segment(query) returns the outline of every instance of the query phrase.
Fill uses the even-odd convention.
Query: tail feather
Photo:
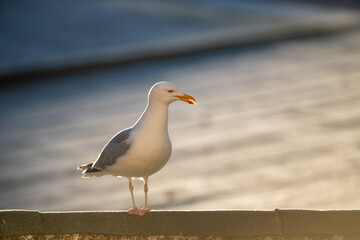
[[[93,163],[93,162],[85,164],[84,164],[77,167],[78,170],[86,170],[92,167]]]
[[[94,176],[99,177],[104,175],[104,173],[102,169],[94,168],[92,167],[94,163],[92,162],[90,163],[84,164],[77,167],[77,169],[82,171],[82,177],[84,178],[88,178]]]

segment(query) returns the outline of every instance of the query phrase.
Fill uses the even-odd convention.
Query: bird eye
[[[168,90],[169,94],[170,93],[174,92],[174,90]]]

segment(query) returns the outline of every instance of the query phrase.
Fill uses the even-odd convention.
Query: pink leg
[[[128,210],[128,212],[131,216],[132,214],[136,215],[140,215],[140,209],[138,208],[137,207],[135,203],[133,191],[134,188],[131,181],[131,177],[128,177],[129,183],[129,188],[131,195],[132,200],[133,208]]]
[[[142,209],[142,211],[147,212],[151,211],[150,210],[148,207],[147,199],[148,187],[148,177],[144,177],[143,180],[144,178],[144,185],[145,201],[145,205]]]
[[[142,217],[145,213],[149,211],[148,209],[146,212],[146,210],[138,208],[135,203],[133,191],[134,188],[131,181],[131,177],[128,177],[129,183],[129,188],[131,193],[132,203],[133,204],[133,208],[128,210],[128,213],[131,215],[137,215]]]

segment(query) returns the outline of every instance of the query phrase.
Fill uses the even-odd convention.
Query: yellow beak
[[[196,99],[193,97],[189,95],[185,94],[182,96],[176,96],[179,100],[184,101],[190,104],[196,104]]]

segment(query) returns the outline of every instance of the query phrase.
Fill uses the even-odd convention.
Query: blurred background
[[[82,179],[77,166],[94,160],[105,144],[116,132],[133,124],[145,108],[148,90],[157,81],[168,81],[197,99],[198,103],[195,107],[178,101],[170,106],[169,131],[173,145],[173,154],[167,165],[149,180],[149,204],[152,209],[256,209],[271,210],[275,208],[338,209],[360,208],[360,6],[358,1],[318,1],[166,0],[116,0],[8,1],[0,1],[0,209],[34,209],[44,211],[67,210],[117,210],[131,208],[127,179],[109,177]],[[135,198],[140,207],[144,201],[142,181],[135,181]]]

